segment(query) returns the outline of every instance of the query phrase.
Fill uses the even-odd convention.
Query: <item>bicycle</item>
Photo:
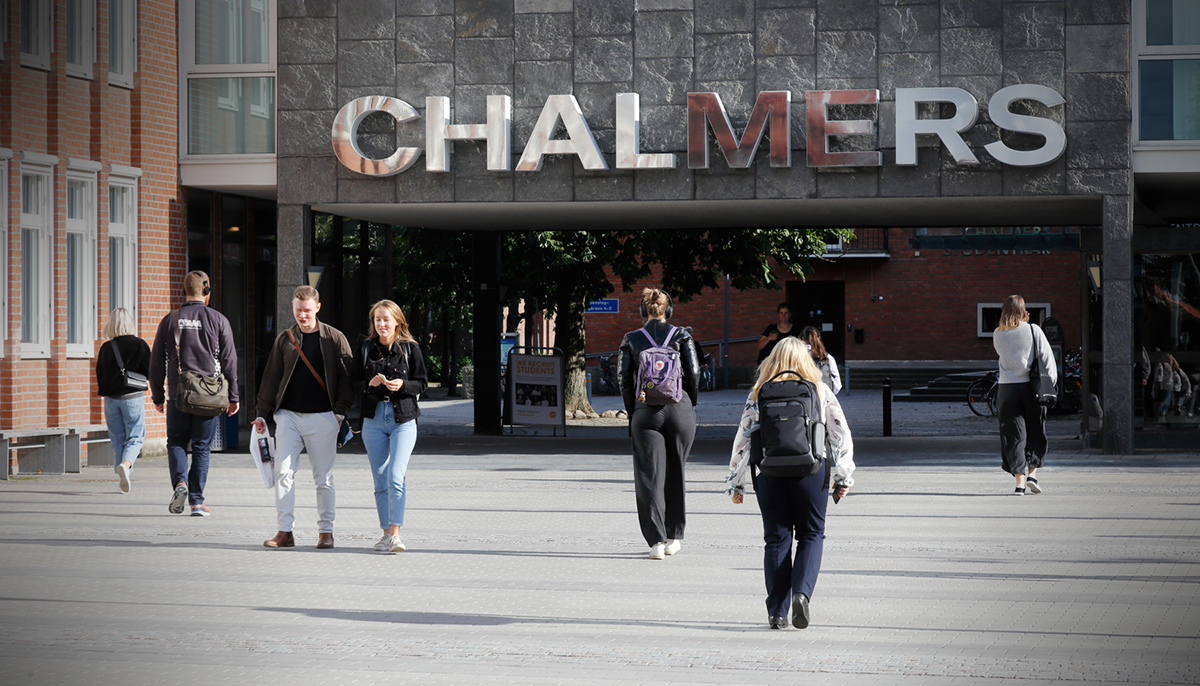
[[[996,400],[998,389],[998,371],[987,372],[984,377],[976,380],[968,387],[967,398],[968,405],[972,412],[981,417],[996,416]]]
[[[599,360],[600,382],[604,385],[606,395],[619,395],[619,390],[616,375],[616,364],[615,359],[619,353],[619,351],[606,356],[601,356]]]
[[[700,368],[701,372],[700,387],[702,391],[714,391],[714,376],[711,361],[712,357],[712,353],[706,353],[703,357],[703,361]]]

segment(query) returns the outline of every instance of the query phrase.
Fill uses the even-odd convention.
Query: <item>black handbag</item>
[[[1039,403],[1045,405],[1053,405],[1056,401],[1058,390],[1049,369],[1042,363],[1038,336],[1033,329],[1037,326],[1030,323],[1031,335],[1033,339],[1033,359],[1030,371],[1030,380],[1036,398]]]
[[[114,338],[111,342],[111,347],[118,366],[122,374],[124,387],[130,392],[143,392],[147,390],[149,386],[147,376],[136,372],[129,371],[125,368],[125,364],[117,343]]]

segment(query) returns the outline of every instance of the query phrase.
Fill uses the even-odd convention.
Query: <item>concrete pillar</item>
[[[499,435],[502,431],[500,392],[499,350],[501,327],[501,314],[499,289],[501,233],[493,231],[478,231],[473,234],[473,258],[472,281],[474,324],[473,328],[474,402],[475,434]]]
[[[310,210],[307,205],[277,205],[277,273],[276,319],[273,334],[277,335],[294,324],[292,309],[292,295],[296,288],[307,283],[307,267],[310,263],[310,249],[308,231]]]
[[[1131,195],[1110,195],[1103,198],[1103,233],[1102,292],[1103,372],[1101,381],[1104,415],[1102,441],[1104,454],[1126,455],[1133,453],[1133,383],[1134,343],[1133,338],[1132,241],[1133,204]]]

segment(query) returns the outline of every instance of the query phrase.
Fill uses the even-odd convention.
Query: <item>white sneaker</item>
[[[388,548],[389,552],[393,553],[405,551],[406,547],[398,535],[389,535]]]
[[[130,469],[123,461],[117,466],[117,471],[119,479],[119,488],[121,493],[128,493],[130,490]]]
[[[374,551],[387,552],[390,550],[390,540],[391,536],[388,532],[384,532],[381,538],[373,547]]]
[[[651,547],[649,555],[649,559],[656,560],[660,560],[664,559],[665,553],[665,543],[659,542]]]
[[[681,540],[677,539],[669,539],[666,544],[664,551],[665,555],[673,555],[679,552],[681,548]]]

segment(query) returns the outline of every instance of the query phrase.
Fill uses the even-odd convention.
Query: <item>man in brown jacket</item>
[[[267,431],[264,416],[273,416],[276,424],[275,489],[278,523],[278,534],[263,543],[268,548],[294,547],[293,529],[295,500],[294,475],[301,450],[308,453],[317,490],[318,526],[318,548],[332,548],[334,544],[335,493],[332,472],[335,460],[339,426],[354,402],[355,395],[351,383],[352,351],[345,337],[339,330],[316,320],[320,305],[318,291],[310,286],[301,286],[294,291],[292,303],[296,324],[278,336],[270,352],[257,398],[255,426],[261,433]]]

